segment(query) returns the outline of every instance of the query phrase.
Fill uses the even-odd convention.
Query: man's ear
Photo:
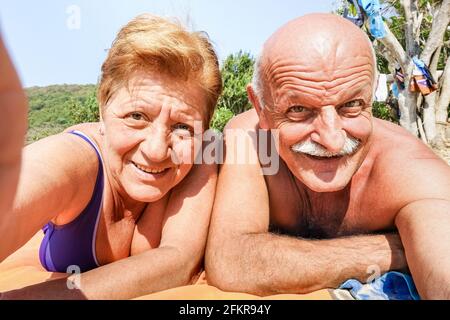
[[[249,100],[254,107],[259,117],[260,121],[260,127],[263,129],[268,129],[267,121],[265,117],[265,115],[263,111],[263,107],[260,100],[257,96],[251,84],[247,85],[247,91]]]
[[[262,107],[260,103],[260,101],[255,92],[251,84],[248,84],[246,90],[247,88],[248,97],[251,103],[254,107],[258,115],[261,113]]]

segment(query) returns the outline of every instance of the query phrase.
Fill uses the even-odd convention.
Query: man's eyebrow
[[[364,88],[364,86],[361,86],[361,87],[352,94],[351,94],[344,96],[346,98],[345,101],[348,102],[358,98],[362,99],[365,102],[369,102],[367,101],[366,101],[366,97],[363,92]]]

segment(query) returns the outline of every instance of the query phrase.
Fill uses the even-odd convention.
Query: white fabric
[[[380,74],[378,78],[378,85],[375,94],[375,101],[383,102],[387,100],[388,96],[387,76],[386,74]]]

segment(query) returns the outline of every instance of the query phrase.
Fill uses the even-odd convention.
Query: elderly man
[[[373,49],[365,34],[353,24],[337,16],[325,14],[312,14],[293,20],[276,32],[265,44],[257,65],[253,84],[248,86],[248,95],[255,109],[234,118],[228,125],[225,138],[226,144],[225,162],[221,169],[206,255],[206,271],[210,283],[226,291],[241,291],[262,295],[277,293],[305,293],[324,288],[336,288],[347,279],[356,278],[365,283],[374,273],[382,274],[390,270],[410,270],[422,298],[450,298],[450,167],[417,139],[400,127],[372,117],[371,108],[376,76]],[[236,135],[254,136],[258,130],[271,130],[279,142],[277,149],[280,159],[279,171],[271,175],[261,175],[261,163],[235,164]],[[261,149],[261,139],[246,151],[255,157]]]

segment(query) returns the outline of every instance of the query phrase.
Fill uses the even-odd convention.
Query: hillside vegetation
[[[27,88],[26,91],[29,101],[29,128],[27,136],[27,144],[33,142],[50,135],[58,133],[70,126],[88,120],[96,121],[98,115],[96,99],[95,100],[96,89],[96,85],[68,85],[55,85],[44,87],[35,87]]]

